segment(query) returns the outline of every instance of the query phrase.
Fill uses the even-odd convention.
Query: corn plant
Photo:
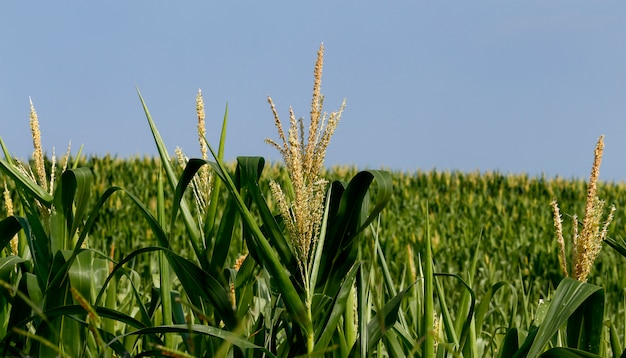
[[[292,190],[297,199],[290,208],[285,194],[276,182],[271,182],[272,192],[277,198],[280,215],[273,214],[258,184],[265,164],[262,157],[239,157],[234,174],[228,171],[221,158],[207,143],[215,161],[189,159],[179,181],[172,173],[166,149],[143,100],[144,108],[158,147],[171,188],[176,190],[172,220],[180,213],[193,241],[195,224],[192,216],[185,211],[184,191],[196,173],[206,165],[210,166],[223,183],[230,194],[221,223],[228,222],[228,230],[218,228],[213,237],[207,235],[201,245],[195,244],[196,257],[194,269],[188,266],[183,269],[172,267],[184,287],[190,273],[214,277],[221,287],[215,287],[214,291],[231,291],[230,301],[233,306],[224,307],[212,302],[199,308],[215,313],[227,331],[240,331],[258,346],[277,356],[290,356],[302,354],[370,355],[387,329],[395,322],[400,302],[407,290],[400,293],[373,316],[363,265],[358,259],[363,232],[378,215],[390,198],[391,186],[389,173],[378,171],[360,172],[348,183],[335,181],[326,192],[324,180],[318,177],[326,147],[341,112],[332,113],[324,134],[317,134],[324,120],[321,116],[322,98],[319,92],[323,49],[319,51],[316,67],[312,116],[308,144],[298,134],[304,130],[301,121],[299,133],[293,113],[288,141],[280,131],[285,146],[276,145],[285,157],[291,177]],[[233,221],[235,217],[240,217],[247,255],[236,269],[226,269],[222,264],[231,240]],[[377,186],[374,209],[368,210],[370,188],[374,182]],[[204,249],[214,247],[213,254],[207,261]],[[224,321],[234,313],[235,326]],[[272,103],[275,120],[280,130],[280,122]],[[299,204],[316,203],[299,211]],[[229,349],[220,347],[211,353],[218,354]],[[358,313],[360,325],[350,315]],[[296,226],[307,220],[312,226]],[[252,211],[257,211],[258,223]],[[361,299],[353,300],[355,293]]]
[[[57,180],[54,157],[50,173],[45,170],[37,115],[31,101],[31,126],[35,149],[35,170],[12,159],[0,138],[0,144],[5,154],[5,159],[0,161],[0,169],[16,184],[23,207],[23,213],[10,216],[1,222],[2,248],[11,242],[11,254],[1,258],[4,313],[2,325],[3,337],[1,348],[5,355],[24,351],[39,356],[79,356],[87,349],[103,343],[88,333],[90,329],[97,330],[100,324],[92,319],[81,307],[81,298],[91,299],[102,286],[108,270],[107,256],[88,248],[87,235],[104,198],[92,210],[87,205],[91,192],[92,172],[87,168],[69,167],[69,149],[65,159],[64,170]],[[109,321],[101,323],[104,328]]]

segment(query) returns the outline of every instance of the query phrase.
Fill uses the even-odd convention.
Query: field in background
[[[472,173],[428,171],[412,173],[393,172],[394,193],[390,203],[367,235],[378,237],[392,274],[407,286],[415,277],[408,262],[418,262],[427,234],[432,238],[436,272],[458,274],[464,277],[473,274],[473,287],[478,297],[500,280],[511,283],[517,294],[516,322],[526,326],[534,316],[533,310],[539,300],[555,289],[562,276],[559,267],[551,201],[557,197],[564,217],[565,233],[571,232],[571,222],[568,215],[583,215],[587,183],[581,180],[552,179],[494,173]],[[102,210],[88,241],[89,247],[109,253],[113,245],[116,262],[137,248],[158,244],[137,209],[122,195],[110,201]],[[137,196],[152,210],[156,210],[156,189],[160,164],[158,159],[148,158],[120,159],[106,156],[91,158],[83,164],[91,168],[95,175],[93,200],[111,186],[120,186]],[[588,282],[604,287],[606,291],[606,311],[610,318],[624,316],[624,290],[626,278],[620,267],[624,267],[624,259],[607,246],[597,259]],[[626,220],[626,186],[622,183],[600,183],[598,196],[618,207],[609,231],[610,236],[623,237]],[[505,311],[490,315],[491,324],[504,326],[512,311],[512,292],[502,290],[493,306]],[[273,204],[267,183],[270,177],[280,181],[286,179],[284,167],[268,164],[261,179],[261,187],[271,208]],[[325,175],[330,180],[346,180],[358,173],[355,167],[330,168]],[[172,243],[175,252],[192,254],[184,227],[181,222],[176,231],[180,239]],[[147,260],[134,262],[133,266],[148,282],[158,271],[156,264]],[[443,280],[447,295],[463,291],[451,281]],[[230,249],[229,260],[233,266],[239,251]],[[477,254],[477,270],[468,272]],[[623,324],[624,319],[611,319],[618,325]],[[6,216],[3,205],[0,209],[1,218]],[[239,245],[244,250],[241,242],[233,242],[232,246]]]

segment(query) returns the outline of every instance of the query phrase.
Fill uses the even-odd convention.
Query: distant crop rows
[[[495,172],[482,173],[444,172],[434,170],[411,172],[392,171],[393,193],[391,201],[381,216],[377,228],[380,241],[394,275],[401,276],[406,268],[402,256],[406,254],[408,245],[416,255],[422,252],[428,223],[432,240],[436,269],[441,272],[462,274],[466,272],[475,253],[479,253],[476,287],[478,293],[500,280],[512,282],[520,289],[528,290],[529,297],[533,302],[547,296],[549,290],[555,288],[561,278],[550,202],[558,197],[564,215],[564,226],[572,227],[568,215],[583,215],[587,184],[584,180],[508,175]],[[93,170],[95,193],[101,194],[109,186],[120,186],[139,197],[154,210],[156,206],[156,192],[160,159],[147,157],[124,159],[108,156],[90,158],[82,164]],[[115,243],[115,255],[119,259],[129,252],[142,247],[155,244],[151,231],[127,199],[120,197],[113,200],[101,211],[88,244],[104,251]],[[623,312],[623,291],[626,286],[626,276],[619,270],[625,262],[613,250],[607,248],[601,252],[588,282],[603,286],[607,291],[607,312]],[[600,183],[599,196],[618,207],[610,231],[611,235],[622,237],[626,222],[626,185],[622,183]],[[271,207],[274,203],[267,184],[269,179],[284,180],[286,175],[285,168],[280,163],[267,166],[261,178],[262,188]],[[329,180],[346,180],[359,172],[355,166],[337,166],[328,169],[325,175]],[[172,244],[181,244],[174,249],[181,252],[189,251],[188,240],[182,239]],[[184,226],[180,225],[175,231],[182,238],[186,235]],[[6,215],[2,206],[0,212]]]

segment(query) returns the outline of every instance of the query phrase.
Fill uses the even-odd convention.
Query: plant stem
[[[169,265],[166,258],[165,253],[161,251],[159,254],[159,262],[161,301],[162,313],[162,321],[163,325],[172,325],[172,313],[170,289],[171,284],[170,279]],[[161,171],[159,171],[158,182],[157,205],[157,219],[160,225],[165,225],[164,200],[164,192],[163,181]],[[164,341],[166,348],[174,348],[172,338],[170,334],[164,334]]]
[[[434,357],[434,338],[433,334],[434,318],[433,281],[432,249],[431,244],[430,229],[428,217],[428,209],[426,209],[426,234],[425,243],[424,266],[424,329],[423,331],[425,336],[424,345],[424,350],[422,356],[427,357]]]
[[[304,278],[305,282],[305,290],[306,300],[305,304],[308,318],[309,318],[309,322],[313,322],[312,311],[311,312],[312,300],[312,293],[314,290],[314,288],[310,287],[310,279],[309,281],[310,273],[306,273]],[[310,330],[307,334],[307,352],[309,355],[313,352],[315,343],[315,335],[314,330]]]

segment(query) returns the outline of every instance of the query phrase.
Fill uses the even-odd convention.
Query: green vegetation
[[[590,182],[494,173],[428,172],[405,173],[340,167],[323,169],[326,148],[343,109],[325,116],[320,88],[323,50],[319,48],[309,124],[291,115],[286,133],[270,98],[279,141],[267,140],[279,150],[286,163],[267,165],[262,157],[240,157],[235,163],[223,164],[223,143],[227,121],[226,113],[217,150],[204,140],[204,106],[200,92],[197,97],[198,129],[202,158],[187,159],[179,149],[173,160],[141,95],[139,96],[161,157],[124,159],[66,154],[59,164],[43,155],[35,110],[31,105],[31,123],[36,154],[29,166],[18,163],[0,141],[6,158],[0,160],[0,177],[6,184],[0,229],[0,355],[91,357],[140,356],[268,357],[319,356],[356,357],[459,357],[573,357],[624,356],[626,321],[625,304],[626,277],[620,270],[626,259],[626,246],[619,233],[625,222],[626,185],[596,182],[603,148],[599,139]],[[581,254],[598,246],[604,246],[597,258]],[[603,202],[618,207],[614,213],[603,213]],[[565,220],[555,220],[554,208],[560,208]],[[579,232],[575,244],[564,233]],[[583,214],[582,221],[568,219]]]

